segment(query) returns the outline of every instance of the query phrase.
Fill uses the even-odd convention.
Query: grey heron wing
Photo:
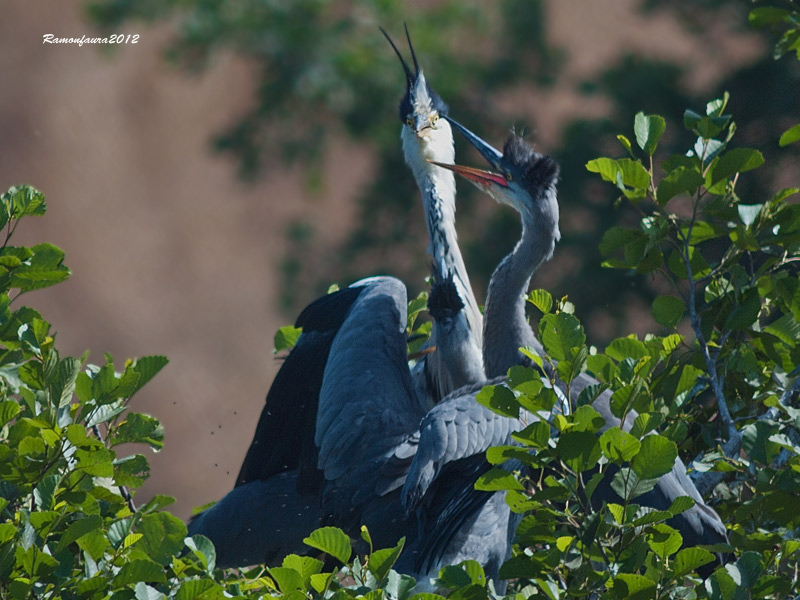
[[[301,488],[308,491],[321,488],[322,478],[317,469],[317,453],[313,438],[316,421],[317,403],[324,370],[331,344],[336,332],[344,321],[350,308],[364,289],[355,285],[321,297],[310,304],[300,313],[295,325],[304,329],[294,347],[284,361],[270,388],[251,443],[236,480],[236,486],[259,480],[264,480],[280,472],[299,468],[297,481]]]
[[[304,494],[297,491],[297,471],[293,470],[275,475],[267,479],[254,481],[236,487],[212,507],[194,516],[188,526],[189,535],[202,534],[209,538],[215,545],[217,556],[217,566],[222,568],[241,567],[256,564],[278,565],[286,555],[293,553],[304,554],[310,549],[302,542],[321,522],[321,510],[318,494]]]
[[[378,490],[388,488],[381,467],[412,437],[425,413],[424,403],[415,393],[407,362],[406,315],[407,306],[405,286],[395,278],[377,277],[360,282],[364,289],[337,333],[331,347],[320,392],[315,441],[319,451],[319,465],[326,479],[325,503],[327,511],[340,523],[343,518],[359,520],[359,506],[379,495]]]
[[[523,427],[519,420],[499,415],[477,403],[474,395],[489,381],[457,390],[428,412],[421,424],[417,450],[410,467],[402,491],[402,505],[408,513],[415,508],[446,465],[476,456],[485,463],[484,453],[491,446],[507,443],[510,433]],[[500,382],[502,377],[491,381]]]

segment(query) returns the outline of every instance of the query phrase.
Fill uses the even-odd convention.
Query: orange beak
[[[488,187],[495,185],[507,188],[509,184],[505,177],[493,172],[476,168],[453,164],[440,163],[440,162],[429,160],[429,162],[443,168],[450,170],[476,184]]]

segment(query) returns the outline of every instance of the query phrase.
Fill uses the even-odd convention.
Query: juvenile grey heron
[[[450,118],[451,123],[479,150],[496,172],[454,165],[440,165],[462,175],[500,202],[513,206],[521,213],[523,225],[522,239],[511,253],[500,263],[490,282],[485,311],[484,354],[487,376],[503,375],[508,368],[524,361],[517,349],[521,346],[530,346],[544,352],[525,318],[523,297],[535,268],[552,254],[554,242],[558,240],[558,209],[553,188],[537,185],[551,180],[546,161],[512,133],[502,153]],[[506,422],[507,426],[495,426],[495,436],[476,435],[473,427],[466,427],[453,418],[443,420],[438,414],[447,406],[446,400],[430,412],[423,423],[419,446],[404,486],[403,501],[407,510],[416,508],[451,462],[464,463],[470,454],[481,456],[489,446],[506,443],[506,437],[517,424],[515,420],[492,413],[484,415],[484,419]],[[706,504],[689,478],[684,464],[678,457],[671,472],[662,476],[653,490],[636,498],[637,504],[665,511],[678,496],[689,496],[696,502],[692,508],[667,521],[680,532],[687,546],[728,542],[725,527],[714,510]],[[593,406],[606,421],[604,430],[616,425],[629,432],[637,416],[633,411],[623,424],[610,410],[611,391],[607,390],[593,402]],[[620,502],[607,476],[593,496],[595,502]],[[570,394],[574,398],[588,385],[598,382],[584,372],[570,384]],[[467,490],[465,494],[473,499],[485,498],[485,493]],[[533,201],[531,190],[540,190],[540,202]],[[426,502],[422,504],[422,517],[430,509]],[[509,509],[497,504],[497,510]],[[434,513],[444,509],[435,506]]]
[[[196,516],[189,525],[189,534],[204,533],[217,545],[219,566],[241,566],[255,562],[280,560],[287,552],[303,552],[302,539],[320,524],[322,513],[319,505],[322,477],[317,465],[317,447],[314,440],[319,392],[331,345],[340,327],[350,318],[364,318],[359,305],[374,294],[391,294],[404,310],[384,312],[384,305],[372,317],[404,331],[406,291],[401,282],[388,278],[367,279],[316,300],[302,311],[295,324],[304,330],[279,371],[269,391],[253,439],[236,480],[235,488],[212,508]],[[439,320],[435,319],[428,349],[417,362],[412,375],[414,393],[426,411],[453,389],[483,379],[481,347],[481,318],[458,245],[455,228],[455,182],[452,173],[433,166],[428,160],[453,161],[454,153],[452,130],[444,118],[448,108],[425,80],[406,29],[414,66],[413,73],[388,35],[383,32],[398,56],[406,76],[406,90],[400,104],[401,136],[405,158],[421,190],[435,285],[448,280],[465,308],[452,312],[448,320],[446,337],[438,341]],[[414,431],[420,422],[418,417],[409,427]]]

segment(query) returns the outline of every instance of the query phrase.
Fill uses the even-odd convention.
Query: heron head
[[[399,106],[399,115],[403,125],[423,140],[435,136],[438,131],[445,129],[447,134],[451,135],[450,128],[441,118],[446,116],[448,110],[447,106],[435,91],[428,84],[423,73],[418,64],[408,30],[406,25],[405,29],[414,67],[413,72],[403,58],[400,52],[387,33],[381,28],[382,32],[391,45],[398,57],[406,75],[406,90]]]
[[[537,153],[516,133],[511,133],[501,152],[452,118],[445,116],[446,120],[474,146],[488,162],[493,170],[486,170],[454,164],[434,162],[438,166],[451,170],[465,178],[499,202],[510,205],[522,213],[548,214],[557,229],[558,219],[558,207],[556,199],[555,188],[559,173],[559,165],[548,156]]]

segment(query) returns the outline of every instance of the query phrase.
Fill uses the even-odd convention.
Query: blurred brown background
[[[285,224],[301,218],[313,225],[322,247],[333,247],[348,234],[354,218],[354,198],[373,178],[375,159],[369,146],[338,138],[322,156],[322,190],[310,190],[299,167],[272,166],[263,177],[247,184],[238,179],[234,159],[209,151],[209,140],[253,101],[253,64],[229,51],[216,52],[209,68],[195,75],[166,63],[161,53],[170,35],[170,24],[127,23],[119,32],[140,35],[138,45],[123,45],[110,54],[103,47],[41,44],[43,33],[76,38],[96,31],[85,17],[83,0],[3,0],[0,4],[0,141],[0,188],[27,182],[47,194],[48,214],[19,228],[17,244],[49,241],[63,248],[73,275],[66,283],[24,298],[56,326],[61,353],[77,355],[91,348],[93,363],[102,362],[102,352],[112,352],[119,366],[126,357],[165,353],[171,363],[133,401],[134,410],[154,414],[166,429],[165,450],[154,456],[147,451],[153,473],[138,498],[160,492],[177,497],[176,514],[186,518],[193,507],[218,498],[230,489],[251,437],[266,391],[278,366],[271,353],[273,331],[293,319],[278,307],[279,264],[287,249]],[[682,84],[703,95],[726,73],[763,57],[767,50],[761,37],[719,21],[700,36],[688,35],[673,13],[642,14],[637,0],[549,0],[545,28],[548,38],[567,53],[557,85],[543,91],[507,93],[492,100],[510,122],[535,112],[538,148],[548,152],[559,141],[564,123],[578,115],[601,120],[610,108],[603,98],[576,94],[576,83],[626,53],[686,63]],[[393,102],[375,106],[371,119],[396,122],[396,106]],[[300,306],[314,298],[318,290],[295,289]],[[460,227],[461,238],[467,241],[478,232]],[[599,262],[596,252],[572,259]],[[403,88],[399,67],[396,71],[398,100]],[[648,323],[630,323],[631,330],[647,328]],[[382,24],[397,32],[400,24]]]

